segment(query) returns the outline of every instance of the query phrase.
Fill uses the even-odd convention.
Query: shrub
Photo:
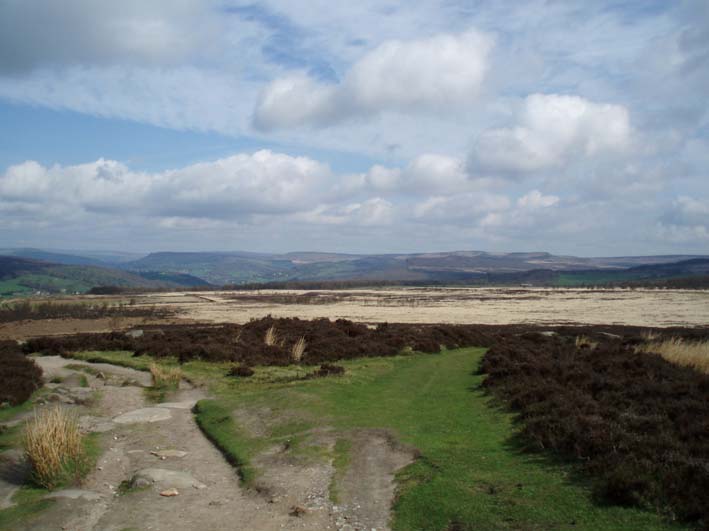
[[[603,338],[599,335],[592,340],[600,342],[594,350],[582,345],[578,348],[573,337],[528,338],[511,336],[501,340],[487,352],[481,364],[481,371],[488,375],[483,385],[519,413],[520,432],[529,449],[551,451],[576,460],[595,480],[595,492],[613,503],[657,507],[684,520],[709,526],[709,383],[709,376],[669,362],[658,355],[640,352],[620,339]]]
[[[27,423],[24,440],[25,451],[32,470],[32,477],[37,484],[50,489],[59,485],[77,466],[83,452],[82,436],[80,432],[76,416],[59,407],[38,411],[31,420]]]
[[[19,345],[14,341],[0,341],[0,404],[5,403],[12,405],[18,405],[29,399],[33,392],[42,386],[42,370],[34,362],[23,354]]]
[[[228,372],[226,376],[239,377],[249,377],[254,375],[254,370],[248,366],[240,365],[233,366]]]
[[[325,363],[320,366],[318,370],[313,373],[313,376],[316,377],[337,376],[344,375],[345,371],[344,367],[337,365]]]

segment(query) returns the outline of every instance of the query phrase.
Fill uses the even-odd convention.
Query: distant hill
[[[133,271],[157,271],[181,273],[196,276],[217,285],[296,281],[367,280],[424,282],[454,282],[467,281],[483,283],[495,282],[500,274],[526,282],[526,277],[549,278],[554,282],[575,284],[583,279],[584,274],[573,274],[569,280],[561,272],[602,272],[610,278],[616,278],[613,273],[641,265],[651,266],[677,262],[697,257],[684,255],[637,257],[585,258],[569,256],[559,256],[543,252],[517,253],[491,253],[479,251],[452,252],[407,254],[366,255],[302,252],[298,253],[276,254],[232,252],[162,252],[150,254],[138,260],[122,263],[120,267]],[[530,273],[525,277],[524,272],[543,271],[548,273]]]
[[[569,270],[559,271],[544,269],[513,273],[488,273],[486,282],[492,284],[526,284],[544,286],[557,286],[562,287],[611,285],[624,286],[660,286],[665,285],[669,287],[674,284],[669,280],[676,279],[683,279],[679,284],[685,287],[702,287],[691,281],[692,277],[697,279],[709,275],[709,258],[696,258],[677,262],[667,263],[657,263],[620,269]]]
[[[590,258],[555,255],[545,252],[492,253],[481,251],[465,251],[430,253],[368,255],[318,252],[297,252],[281,254],[242,252],[156,252],[134,259],[127,253],[80,251],[81,255],[70,252],[47,251],[36,249],[0,250],[0,254],[10,254],[10,258],[28,260],[23,267],[30,269],[32,261],[44,263],[43,279],[23,278],[22,285],[26,291],[41,289],[84,291],[96,286],[113,285],[121,287],[148,288],[190,287],[273,283],[320,282],[332,281],[430,283],[463,283],[483,285],[522,284],[553,286],[616,285],[633,282],[680,278],[709,274],[704,266],[709,256],[683,255]],[[17,280],[7,279],[6,289],[18,289]],[[48,263],[53,265],[49,276],[56,280],[49,282],[46,278]],[[58,270],[59,265],[77,269]]]
[[[31,248],[8,248],[6,249],[0,249],[0,256],[11,256],[39,260],[57,264],[76,265],[92,265],[105,267],[139,259],[144,255],[135,253],[100,251],[54,251]]]
[[[172,274],[157,272],[147,272],[138,274],[127,271],[89,265],[70,265],[25,258],[0,256],[0,296],[11,296],[31,294],[36,292],[49,293],[83,293],[97,286],[114,286],[151,289],[209,285],[204,280],[186,275]]]

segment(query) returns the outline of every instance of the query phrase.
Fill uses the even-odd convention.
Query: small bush
[[[241,365],[237,365],[228,370],[227,376],[238,377],[249,377],[254,375],[254,370],[247,366]]]
[[[27,423],[24,440],[25,451],[31,467],[33,480],[39,485],[50,489],[54,488],[63,482],[67,476],[76,471],[83,452],[82,436],[80,432],[76,416],[59,407],[55,407],[35,413],[34,417]]]
[[[0,404],[5,403],[12,405],[18,405],[28,400],[33,393],[43,385],[41,368],[23,354],[21,349],[15,341],[0,341]]]
[[[338,365],[325,363],[320,366],[318,370],[312,374],[316,377],[337,376],[344,375],[345,371],[344,367]]]

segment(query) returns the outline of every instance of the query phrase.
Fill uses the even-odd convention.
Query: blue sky
[[[242,2],[235,0],[127,0],[121,3],[91,0],[0,0],[0,245],[83,249],[156,250],[210,250],[392,252],[476,249],[503,251],[539,250],[582,255],[706,253],[709,248],[709,7],[705,1],[610,1],[576,2],[545,0],[514,2],[441,0],[360,2],[343,6],[320,0]]]

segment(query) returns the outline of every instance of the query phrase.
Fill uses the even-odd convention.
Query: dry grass
[[[77,463],[83,452],[82,436],[79,429],[77,416],[59,407],[36,412],[33,417],[27,424],[24,439],[25,452],[32,469],[34,481],[40,485],[50,489],[56,487],[64,478],[72,464]]]
[[[593,341],[585,335],[581,335],[576,337],[575,342],[575,346],[578,348],[590,348],[591,350],[595,349],[598,345],[598,343]]]
[[[160,388],[178,388],[180,382],[183,377],[183,374],[181,369],[177,367],[171,368],[164,368],[156,364],[151,364],[149,368],[151,375],[152,375],[153,387]]]
[[[658,340],[661,336],[657,332],[650,330],[641,333],[641,337],[647,342],[652,342]]]
[[[293,346],[291,350],[291,357],[293,361],[297,363],[300,362],[305,352],[307,344],[305,338],[301,336],[296,342]]]
[[[681,365],[692,367],[709,375],[709,342],[687,342],[677,338],[672,338],[662,341],[658,341],[648,342],[639,347],[639,351],[659,354],[668,361]]]
[[[267,331],[264,338],[264,343],[268,346],[273,346],[277,345],[278,341],[277,334],[275,328],[275,326],[271,326]]]

